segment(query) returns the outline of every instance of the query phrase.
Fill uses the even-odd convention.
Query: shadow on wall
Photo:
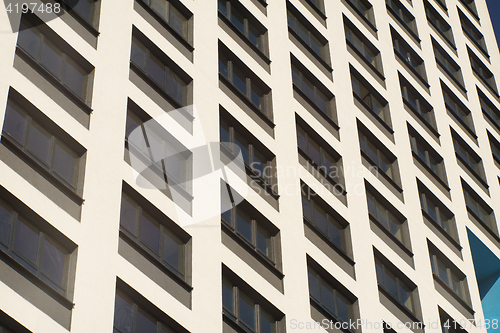
[[[500,321],[500,302],[498,301],[500,298],[500,260],[483,242],[479,240],[475,234],[468,229],[468,236],[478,285],[479,289],[482,306],[485,319],[489,319],[490,323],[495,319]],[[491,333],[496,330],[490,327],[487,331]]]

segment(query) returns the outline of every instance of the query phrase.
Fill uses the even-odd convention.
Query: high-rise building
[[[304,332],[489,333],[498,331],[500,314],[500,99],[496,82],[500,75],[500,57],[489,15],[486,0],[38,0],[28,3],[5,0],[0,13],[0,333],[23,333],[108,333],[279,333]]]

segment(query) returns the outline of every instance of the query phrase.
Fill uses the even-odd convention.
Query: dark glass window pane
[[[315,103],[315,97],[314,86],[308,81],[304,79],[303,81],[302,90],[305,95],[314,103]]]
[[[94,1],[92,0],[79,0],[75,6],[73,8],[76,12],[86,20],[90,23],[91,13],[91,9],[93,6]]]
[[[347,322],[349,321],[348,301],[341,295],[340,296],[338,292],[336,293],[337,297],[337,315],[342,321]]]
[[[323,233],[328,236],[327,223],[327,218],[326,213],[320,206],[315,203],[314,204],[314,224],[317,229],[318,229]]]
[[[321,158],[320,149],[319,145],[315,142],[309,137],[308,137],[307,153],[310,158],[319,166],[321,165]]]
[[[42,262],[41,267],[42,273],[48,277],[59,286],[62,286],[64,270],[65,262],[65,253],[61,247],[54,243],[50,240],[46,238],[43,245]]]
[[[307,152],[306,144],[305,133],[303,129],[299,127],[297,127],[297,138],[298,146],[302,151]]]
[[[261,313],[260,318],[260,333],[276,333],[276,326],[275,319],[265,311],[261,308],[260,313]]]
[[[7,109],[4,122],[4,126],[3,131],[8,133],[8,134],[22,145],[24,145],[26,130],[27,122],[26,115],[22,112],[17,104],[12,103],[8,102]]]
[[[396,280],[396,277],[390,272],[386,270],[385,273],[385,280],[384,278],[385,286],[386,290],[391,294],[397,299],[399,299],[398,296],[398,288]]]
[[[153,10],[159,14],[163,19],[167,20],[168,18],[168,2],[165,0],[149,0],[151,1],[150,6]]]
[[[272,239],[268,231],[259,226],[258,225],[257,232],[257,248],[263,252],[263,253],[269,257],[272,257]]]
[[[400,299],[401,303],[403,303],[408,309],[413,310],[412,303],[411,292],[404,284],[400,283],[399,287]]]
[[[115,301],[114,326],[118,329],[123,333],[132,333],[133,327],[133,304],[131,300],[127,297],[116,294]]]
[[[131,61],[140,68],[144,71],[146,70],[146,53],[147,51],[145,46],[136,39],[134,38],[132,42],[131,55]]]
[[[160,237],[159,230],[159,224],[147,215],[143,213],[141,224],[141,240],[151,248],[154,252],[159,253],[159,241]]]
[[[233,83],[246,97],[247,95],[247,91],[246,78],[243,74],[238,68],[234,67],[233,68]]]
[[[14,251],[21,255],[30,262],[36,266],[37,259],[39,236],[39,231],[32,226],[26,223],[23,219],[19,218],[17,222],[15,233],[14,246]]]
[[[294,31],[297,32],[298,27],[296,22],[296,18],[289,12],[288,11],[287,19],[289,28]]]
[[[42,161],[49,165],[50,152],[51,140],[51,135],[45,130],[32,121],[31,123],[29,136],[28,149]]]
[[[132,131],[136,129],[141,123],[140,119],[139,119],[129,111],[127,114],[125,139],[126,138],[127,140]]]
[[[10,245],[9,244],[10,236],[11,232],[12,218],[13,212],[11,208],[6,204],[2,201],[0,201],[0,243],[4,244],[6,246]]]
[[[235,144],[240,148],[243,159],[246,164],[250,165],[249,148],[248,150],[249,145],[248,141],[244,138],[238,133],[236,133]]]
[[[60,78],[61,74],[62,62],[62,52],[51,42],[47,39],[44,39],[44,43],[42,47],[41,63],[45,66],[44,67],[54,74],[56,77]]]
[[[386,209],[378,202],[377,201],[376,208],[377,213],[376,216],[378,221],[387,229],[389,229],[389,227],[386,213]]]
[[[243,16],[236,8],[232,7],[231,10],[231,21],[236,27],[238,29],[243,33],[244,33],[244,18]]]
[[[331,312],[335,314],[335,299],[332,288],[327,284],[323,281],[320,281],[320,285],[321,303],[324,306]]]
[[[308,199],[307,201],[306,195],[304,192],[302,198],[303,216],[306,218],[310,221],[312,221],[312,205],[310,201]]]
[[[218,0],[218,9],[223,15],[227,17],[227,11],[226,4],[226,0]]]
[[[227,78],[229,78],[228,65],[228,61],[227,57],[222,54],[219,54],[219,72]]]
[[[250,298],[240,291],[239,296],[239,316],[240,320],[252,329],[255,331],[256,327],[255,304],[254,303]]]
[[[251,166],[254,171],[267,182],[268,181],[267,176],[269,176],[265,173],[268,173],[266,169],[267,160],[263,154],[258,151],[254,149],[254,161],[253,161]]]
[[[232,313],[234,313],[234,303],[233,288],[232,284],[225,280],[223,281],[222,290],[223,302],[223,306]]]
[[[367,197],[368,209],[370,214],[376,218],[377,218],[376,207],[375,201],[371,195],[368,195]]]
[[[316,98],[317,97],[315,102],[317,107],[326,114],[327,112],[327,105],[328,101],[325,95],[318,90]]]
[[[164,229],[163,236],[163,247],[162,252],[163,259],[176,269],[179,271],[182,271],[182,261],[183,263],[182,254],[182,244],[178,238],[170,232]]]
[[[22,47],[25,51],[33,57],[37,59],[40,40],[40,37],[38,31],[29,29],[21,22],[19,35],[18,40],[18,45]]]
[[[317,300],[319,300],[319,282],[318,280],[315,272],[309,271],[308,274],[308,278],[309,292],[311,296]]]
[[[225,121],[221,119],[220,122],[220,141],[224,143],[230,143],[229,126]]]
[[[292,78],[293,84],[297,86],[298,88],[302,90],[302,83],[300,73],[297,68],[293,67],[292,68]]]
[[[150,58],[148,72],[149,76],[162,88],[165,89],[165,65],[158,59],[153,55],[150,55]]]
[[[340,247],[342,248],[341,238],[340,229],[341,229],[337,222],[331,217],[329,216],[328,220],[329,238],[332,242],[336,244]]]
[[[248,30],[249,28],[248,36],[249,40],[256,46],[260,49],[261,47],[261,35],[259,31],[253,25],[249,23],[249,25]]]
[[[301,39],[308,45],[310,45],[309,40],[309,33],[307,29],[301,24],[299,22],[298,27],[298,34]]]
[[[173,97],[180,103],[182,104],[183,102],[183,86],[185,86],[184,82],[180,79],[181,78],[172,71],[170,70],[168,71],[167,82],[167,92]]]
[[[170,4],[170,9],[169,22],[170,26],[178,33],[185,38],[187,37],[187,32],[186,30],[187,24],[186,20],[182,14],[175,8],[171,5]]]
[[[86,74],[87,74],[83,68],[70,59],[69,58],[65,65],[64,78],[63,80],[65,85],[69,88],[80,97],[85,100],[84,92],[85,94],[84,87],[84,81]]]
[[[427,212],[433,220],[437,222],[438,220],[437,210],[436,207],[433,202],[429,199],[427,199]]]
[[[237,215],[236,228],[238,232],[250,242],[252,242],[253,238],[252,235],[251,218],[246,213],[239,209],[237,209]]]
[[[251,87],[251,99],[254,104],[260,109],[262,108],[262,103],[263,93],[261,89],[254,84],[252,84]]]
[[[74,152],[57,140],[55,146],[54,155],[53,170],[71,185],[75,185],[76,181],[76,174],[75,170],[76,168],[76,157]]]
[[[140,308],[138,309],[137,318],[137,328],[136,328],[138,333],[156,333],[157,331],[157,321],[148,314],[143,310]]]
[[[120,225],[125,229],[130,232],[137,237],[138,227],[138,209],[135,203],[125,196],[123,196],[121,206]]]

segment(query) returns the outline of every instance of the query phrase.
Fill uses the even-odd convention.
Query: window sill
[[[444,187],[444,189],[448,192],[452,191],[451,190],[446,182],[439,177],[438,176],[418,155],[418,154],[413,151],[412,150],[412,154],[415,159],[426,169],[440,185]]]
[[[416,115],[419,120],[423,122],[423,123],[432,133],[435,137],[439,139],[440,135],[438,131],[419,113],[410,103],[403,98],[403,102],[405,106],[406,106]]]
[[[178,109],[183,107],[184,106],[180,103],[168,93],[163,89],[155,82],[141,69],[134,63],[131,60],[130,64],[130,68],[142,79],[149,85],[159,94],[171,104],[174,108]]]
[[[327,244],[333,249],[345,260],[352,266],[356,265],[355,264],[354,260],[341,248],[336,244],[334,243],[325,235],[314,226],[313,222],[312,222],[305,217],[303,217],[303,221]]]
[[[339,131],[340,127],[324,112],[320,108],[316,106],[314,102],[307,96],[294,84],[293,83],[293,88],[295,92],[296,92],[306,101],[307,101],[310,106],[314,108],[314,110],[318,112],[334,129],[334,130]]]
[[[422,209],[421,210],[422,214],[424,218],[425,218],[437,228],[444,237],[449,241],[460,251],[463,250],[461,246],[455,238],[449,234],[432,218],[427,212]]]
[[[322,168],[315,162],[299,147],[298,148],[298,153],[312,166],[331,184],[332,184],[335,189],[340,192],[341,195],[345,196],[348,194],[345,190],[345,186],[342,184],[336,181],[328,175],[326,173],[323,168]]]
[[[39,73],[69,99],[89,115],[93,112],[92,108],[83,100],[72,91],[68,88],[42,66],[32,58],[29,54],[24,51],[21,47],[17,46],[16,49],[16,55],[18,55]]]
[[[276,268],[276,263],[272,261],[264,255],[258,251],[251,245],[249,243],[246,239],[241,236],[230,226],[226,222],[222,220],[221,223],[222,229],[234,239],[241,246],[256,259],[261,263],[280,279],[284,279],[284,274]]]
[[[466,207],[467,212],[473,216],[480,224],[481,225],[485,228],[496,241],[500,243],[500,239],[499,235],[497,235],[493,229],[481,219],[468,207]]]
[[[2,144],[3,144],[17,156],[32,168],[39,173],[53,185],[57,188],[77,204],[81,206],[84,202],[84,199],[72,189],[66,185],[54,175],[52,174],[42,166],[38,163],[30,156],[16,145],[9,140],[3,133],[0,140]]]
[[[190,52],[194,52],[194,47],[181,35],[175,30],[158,14],[145,3],[144,0],[136,0],[144,9],[168,31]]]
[[[312,306],[313,306],[324,315],[329,318],[326,319],[332,319],[336,323],[343,323],[343,321],[339,319],[339,318],[326,308],[317,301],[316,300],[316,299],[311,296],[310,297],[310,301]],[[340,330],[345,333],[354,333],[355,331],[345,328],[341,327]]]
[[[410,36],[414,38],[417,43],[420,44],[421,41],[419,37],[400,17],[390,6],[386,4],[386,6],[387,10],[391,13],[393,17],[395,17],[398,22],[402,25],[409,34]]]
[[[394,243],[398,245],[398,246],[407,255],[411,258],[415,257],[414,256],[414,255],[410,249],[409,249],[398,239],[380,222],[370,213],[368,213],[369,215],[369,219],[377,225]]]
[[[58,4],[59,2],[64,9],[68,14],[69,14],[77,21],[96,38],[100,35],[100,33],[93,24],[90,23],[77,12],[73,9],[68,6],[64,1],[57,1]]]
[[[230,27],[233,32],[238,35],[243,42],[244,42],[268,65],[272,62],[271,61],[266,54],[250,41],[232,22],[225,16],[219,11],[218,12],[218,17],[229,27]]]
[[[432,26],[452,49],[455,53],[457,50],[456,45],[450,40],[446,36],[427,16],[427,19],[428,23]]]
[[[301,44],[303,46],[304,46],[313,57],[320,62],[320,63],[327,71],[331,73],[333,72],[333,68],[320,56],[315,52],[314,52],[312,48],[304,42],[302,38],[300,38],[298,34],[289,27],[288,28],[289,33],[293,35]],[[327,47],[325,46],[327,45],[323,46],[321,47]]]
[[[406,60],[398,51],[394,50],[395,55],[404,63],[406,68],[410,70],[421,82],[428,90],[430,87],[430,86],[426,79],[423,78],[420,73],[417,72]]]
[[[394,304],[407,316],[414,322],[420,323],[421,322],[416,316],[414,313],[398,300],[382,286],[383,285],[378,284],[378,288],[380,292],[381,292]],[[423,328],[426,325],[422,325]]]
[[[4,261],[7,264],[24,277],[29,281],[39,288],[67,309],[72,310],[74,306],[74,303],[58,292],[45,282],[39,278],[5,252],[0,249],[0,260]]]
[[[346,0],[346,1],[349,5],[361,18],[376,34],[378,31],[374,24],[367,18],[366,18],[360,10],[351,2],[353,0]]]
[[[372,108],[370,108],[353,90],[353,97],[378,120],[378,121],[391,135],[394,134],[394,130],[386,123],[374,112]]]
[[[450,112],[455,120],[472,136],[474,140],[477,140],[477,135],[476,135],[474,130],[467,125],[449,106],[445,103],[445,106],[448,111],[450,111]]]
[[[497,90],[492,87],[488,82],[487,80],[483,78],[484,77],[480,75],[477,70],[472,67],[472,71],[478,76],[483,83],[490,91],[495,97],[500,98],[500,96],[497,91]]]
[[[399,193],[403,193],[403,189],[391,178],[384,172],[377,172],[377,173],[382,175]],[[366,159],[372,166],[377,168],[377,170],[379,170],[379,166],[375,164],[375,162],[371,160],[366,153],[361,150],[361,153],[362,157]]]
[[[436,62],[439,66],[456,85],[457,85],[466,95],[467,91],[461,82],[459,81],[458,80],[437,58],[435,58]]]
[[[173,271],[163,264],[145,249],[136,241],[120,228],[119,233],[119,237],[121,238],[156,267],[176,282],[187,291],[190,292],[193,290],[193,287],[186,282],[185,280],[180,277]]]
[[[381,80],[385,81],[385,76],[372,64],[366,59],[356,47],[346,38],[346,44],[365,62],[371,70],[375,72],[375,73]]]
[[[462,27],[462,29],[464,33],[469,39],[480,51],[488,60],[489,62],[490,58],[490,57],[488,53],[476,40],[467,30]]]
[[[228,78],[227,78],[219,72],[219,80],[223,82],[226,86],[251,108],[265,123],[273,129],[276,125],[273,122],[267,115],[264,110],[259,109],[251,100],[238,89],[230,82]]]
[[[462,305],[472,316],[476,313],[466,301],[459,297],[459,295],[454,292],[441,278],[434,273],[433,274],[434,281],[441,285],[448,293],[452,295],[454,299]],[[466,281],[462,281],[463,284]]]
[[[486,182],[481,176],[477,174],[477,172],[470,167],[466,161],[464,161],[462,157],[456,153],[456,157],[465,167],[479,182],[479,183],[487,189],[489,188],[489,186]]]

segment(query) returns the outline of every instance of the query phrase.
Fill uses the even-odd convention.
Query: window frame
[[[500,167],[500,143],[487,129],[487,132],[489,140],[492,153],[492,156],[498,167],[499,165]]]
[[[457,51],[456,46],[451,25],[447,23],[447,22],[429,2],[426,0],[424,2],[425,11],[428,23],[434,28],[454,51]]]
[[[472,134],[474,138],[478,138],[475,133],[475,129],[471,111],[469,110],[442,80],[440,80],[445,108],[452,113],[457,120]]]
[[[413,157],[417,158],[423,165],[425,165],[427,170],[431,172],[442,184],[446,185],[445,188],[449,190],[447,179],[446,170],[443,157],[414,129],[409,127],[408,129],[410,140],[410,148],[411,148]],[[419,147],[424,149],[423,153],[425,157],[425,159],[421,156]],[[431,163],[433,158],[436,162],[435,164]]]
[[[493,209],[481,199],[479,195],[461,178],[462,186],[466,208],[467,212],[473,216],[473,217],[491,233],[499,240],[498,227],[494,213]],[[483,215],[485,219],[481,218],[476,211],[476,210],[481,214],[479,215]]]
[[[487,88],[497,97],[499,97],[497,84],[494,75],[488,68],[471,49],[467,45],[467,50],[471,66],[472,71],[476,74]]]
[[[467,284],[467,280],[464,274],[450,262],[445,257],[441,252],[433,248],[429,248],[430,261],[433,277],[436,279],[438,279],[446,285],[449,290],[453,291],[454,295],[461,299],[463,301],[468,304],[469,303],[468,292],[466,285]],[[446,282],[443,278],[439,273],[440,271],[439,265],[440,263],[446,267],[446,273],[447,277]],[[456,281],[458,285],[457,292],[453,286],[454,284],[453,275],[460,279]]]
[[[438,131],[435,115],[435,111],[431,104],[420,94],[402,74],[398,72],[400,84],[400,88],[403,104],[411,110],[424,124],[435,136],[439,137],[440,135]],[[415,97],[415,103],[410,100],[410,94]]]
[[[407,8],[398,0],[386,0],[386,7],[397,19],[411,36],[416,39],[417,42],[420,42],[420,39],[418,35],[418,31],[416,22],[415,18]],[[404,15],[410,19],[411,24],[407,24],[406,20],[404,19]],[[394,7],[397,7],[397,12],[396,10]]]
[[[394,52],[397,57],[402,60],[406,67],[414,74],[416,74],[417,78],[428,88],[431,86],[428,83],[425,66],[425,62],[401,36],[397,33],[395,29],[391,25],[391,34]],[[412,63],[416,63],[418,65],[413,65]]]
[[[435,56],[435,60],[438,66],[439,67],[444,70],[447,75],[451,78],[453,82],[457,84],[462,91],[466,92],[463,78],[462,69],[451,57],[439,44],[435,39],[431,37],[432,41],[434,54]]]
[[[461,24],[462,30],[464,33],[488,59],[490,58],[488,53],[484,36],[479,30],[466,16],[459,8],[458,10],[459,16]]]
[[[485,115],[487,119],[491,121],[496,128],[500,131],[500,111],[490,100],[479,88],[476,84],[476,90],[478,94],[480,105],[483,114],[483,118]]]
[[[100,0],[84,0],[90,2],[89,16],[88,20],[77,10],[73,8],[77,6],[72,6],[69,4],[70,0],[61,0],[61,4],[66,11],[71,15],[75,17],[81,23],[88,28],[89,26],[94,34],[96,33],[99,24],[100,4]]]
[[[472,14],[475,19],[479,21],[479,17],[477,12],[477,8],[474,0],[460,0],[460,1],[468,11]],[[472,3],[472,7],[471,5]]]
[[[377,31],[376,24],[373,7],[371,3],[367,0],[346,0],[347,4],[349,4],[354,11],[368,24],[370,28],[376,32]],[[363,7],[364,5],[364,9],[360,9],[360,7]]]
[[[192,32],[190,21],[192,20],[193,14],[187,16],[185,12],[189,10],[185,7],[180,10],[178,5],[171,3],[174,1],[168,0],[161,0],[166,2],[166,7],[165,9],[169,16],[168,19],[162,14],[158,12],[154,9],[150,3],[153,0],[135,0],[146,6],[158,16],[170,29],[168,30],[172,31],[179,37],[190,45],[192,44],[190,36],[191,36]],[[175,28],[174,28],[170,22],[172,18],[170,16],[172,12],[170,8],[171,6],[182,16],[183,20],[183,26],[182,28],[183,32],[181,33]]]
[[[487,182],[486,175],[483,162],[481,157],[453,130],[451,130],[454,149],[456,158],[465,165],[466,168],[484,185],[488,188]],[[458,152],[457,146],[461,148],[461,153],[465,152],[465,156],[461,156],[463,155]]]
[[[385,80],[383,73],[383,66],[381,58],[381,53],[357,27],[343,14],[344,30],[346,44],[350,46],[359,57],[383,80]],[[359,49],[354,41],[355,38],[360,42]],[[367,55],[372,58],[374,63],[370,62]]]

